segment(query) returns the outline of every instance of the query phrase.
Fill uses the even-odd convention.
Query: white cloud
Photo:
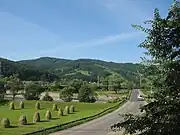
[[[86,48],[90,48],[98,46],[108,45],[106,44],[111,45],[113,43],[119,42],[118,43],[129,40],[131,40],[142,37],[143,35],[143,33],[141,32],[130,32],[128,33],[121,33],[116,35],[112,35],[104,37],[97,39],[92,39],[92,40],[79,43],[67,43],[63,44],[63,48],[61,45],[60,47],[47,50],[44,50],[40,53],[49,53],[47,54],[59,52],[66,53],[69,51],[74,51],[74,49]]]

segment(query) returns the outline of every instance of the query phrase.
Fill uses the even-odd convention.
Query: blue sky
[[[132,28],[130,24],[142,24],[142,22],[152,18],[154,8],[159,8],[162,15],[166,15],[168,9],[172,2],[172,0],[0,0],[0,57],[4,57],[13,60],[31,59],[46,56],[71,59],[86,58],[92,58],[118,62],[137,62],[141,61],[140,58],[143,54],[144,50],[136,46],[145,39],[145,35],[144,34]]]

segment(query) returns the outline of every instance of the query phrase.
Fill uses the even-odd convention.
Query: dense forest
[[[67,80],[78,79],[84,80],[86,81],[97,82],[98,77],[99,75],[99,80],[105,80],[109,78],[119,77],[120,78],[125,81],[130,81],[136,83],[140,82],[139,81],[137,71],[140,65],[139,64],[127,63],[122,63],[108,62],[100,60],[90,59],[82,59],[74,60],[62,59],[47,57],[42,57],[42,58],[31,60],[26,60],[14,62],[6,59],[0,58],[2,70],[2,75],[5,76],[9,76],[13,74],[19,74],[19,78],[22,80],[49,81],[53,81],[59,79]]]

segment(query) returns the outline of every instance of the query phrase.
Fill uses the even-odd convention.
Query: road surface
[[[113,134],[110,129],[110,125],[111,125],[117,122],[118,121],[123,120],[122,116],[118,115],[120,114],[131,113],[139,113],[139,108],[140,104],[144,104],[144,102],[142,101],[137,101],[137,96],[139,92],[139,90],[135,89],[137,90],[133,90],[129,101],[126,103],[120,108],[111,113],[94,120],[91,121],[78,126],[76,126],[72,128],[65,130],[57,132],[50,134],[51,135],[109,135]]]

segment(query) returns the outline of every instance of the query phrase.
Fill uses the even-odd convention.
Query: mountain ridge
[[[117,77],[118,75],[125,80],[129,81],[138,82],[137,78],[136,80],[137,74],[137,70],[140,64],[136,63],[137,64],[131,63],[126,63],[108,62],[103,60],[86,58],[82,58],[74,60],[69,59],[65,59],[50,57],[41,57],[36,59],[24,60],[18,61],[19,63],[34,67],[41,69],[45,69],[49,71],[50,72],[55,74],[61,78],[76,79],[81,79],[89,81],[97,81],[97,76],[99,76],[103,78],[116,74]]]

